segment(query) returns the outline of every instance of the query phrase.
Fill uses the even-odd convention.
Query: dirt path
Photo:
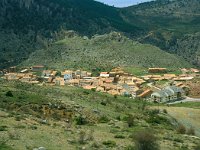
[[[159,107],[162,109],[166,109],[169,115],[170,115],[178,121],[183,124],[188,128],[193,127],[195,129],[196,133],[196,135],[200,137],[200,109],[187,108],[183,107]]]

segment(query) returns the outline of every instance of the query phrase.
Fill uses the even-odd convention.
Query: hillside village
[[[0,71],[2,79],[9,80],[14,80],[28,83],[33,84],[37,84],[43,86],[74,86],[81,87],[87,90],[93,90],[99,92],[103,92],[108,93],[114,96],[120,95],[132,98],[145,99],[149,101],[160,102],[166,102],[179,100],[183,99],[187,95],[191,88],[185,83],[199,77],[200,75],[200,70],[192,68],[188,69],[184,68],[179,70],[183,73],[178,75],[170,73],[167,68],[149,68],[147,75],[136,76],[132,74],[126,72],[120,67],[115,68],[108,72],[100,72],[98,76],[92,76],[91,72],[80,70],[63,70],[65,71],[48,70],[42,65],[37,66],[33,66],[29,68],[25,68],[21,70],[14,67]]]

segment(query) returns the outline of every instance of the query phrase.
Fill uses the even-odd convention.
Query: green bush
[[[114,138],[123,139],[125,139],[125,136],[120,134],[116,135],[115,134]]]
[[[155,116],[150,116],[147,120],[147,122],[155,125],[158,124],[170,124],[169,120],[166,118],[162,116],[157,115]]]
[[[137,132],[134,136],[133,134],[133,139],[135,143],[135,146],[136,150],[159,150],[159,146],[157,142],[157,139],[154,134],[149,131],[145,130],[146,131],[141,131]]]
[[[148,110],[148,114],[151,116],[152,116],[156,115],[160,113],[160,110],[158,109],[154,109],[152,110]]]
[[[141,131],[137,133],[133,136],[134,143],[135,141],[135,146],[136,150],[159,150],[159,145],[157,143],[157,139],[154,134],[148,131]]]
[[[110,121],[108,117],[104,115],[100,117],[99,122],[102,123],[108,123]]]
[[[5,126],[0,126],[0,131],[7,131],[7,128],[9,127]]]
[[[175,138],[174,141],[176,142],[183,143],[183,140],[179,138]]]
[[[134,119],[135,119],[133,115],[129,114],[127,118],[127,122],[129,127],[135,126],[134,125]]]
[[[81,115],[77,117],[76,117],[75,121],[76,119],[76,124],[79,125],[83,125],[87,124],[87,122],[86,118]]]
[[[9,92],[6,92],[6,96],[9,97],[13,97],[13,95],[11,91],[7,91]]]
[[[104,140],[103,145],[106,145],[108,147],[115,147],[116,146],[116,142],[115,141],[107,140],[109,141],[105,141]]]
[[[167,114],[168,113],[166,109],[163,109],[163,113]]]

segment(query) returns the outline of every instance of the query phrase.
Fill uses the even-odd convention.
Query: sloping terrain
[[[92,70],[94,68],[100,68],[109,69],[113,67],[120,66],[131,66],[131,65],[147,67],[166,67],[173,68],[184,67],[188,67],[191,65],[185,61],[181,58],[177,56],[167,53],[154,46],[147,44],[141,44],[126,37],[121,34],[116,32],[113,32],[109,34],[95,36],[90,39],[86,37],[82,37],[75,34],[71,37],[67,37],[63,40],[56,42],[50,46],[46,49],[42,49],[37,51],[30,55],[29,59],[28,59],[21,64],[23,66],[27,66],[41,64],[45,65],[49,67],[60,68],[71,68],[69,67],[80,69],[80,68]]]
[[[183,105],[185,105],[185,108],[184,106],[180,107],[165,107],[165,108],[169,114],[170,115],[175,118],[181,123],[185,125],[188,128],[192,128],[190,127],[194,128],[196,135],[200,137],[200,118],[199,113],[200,115],[200,109],[191,108],[187,108],[187,103]],[[191,103],[192,105],[192,102]]]
[[[0,3],[0,68],[8,66],[15,65],[28,57],[30,53],[37,49],[47,46],[53,40],[57,40],[64,37],[63,31],[68,30],[73,30],[77,31],[80,35],[93,35],[97,33],[104,33],[109,32],[112,30],[118,30],[124,32],[128,31],[134,33],[140,31],[140,29],[123,21],[118,11],[114,8],[92,0],[47,0],[49,1],[41,0],[2,0]]]
[[[177,54],[180,56],[184,57],[184,58],[199,67],[199,56],[200,48],[199,44],[200,18],[200,0],[172,0],[174,1],[168,0],[158,0],[154,1],[145,3],[134,6],[128,7],[121,10],[121,13],[124,19],[128,22],[139,26],[144,28],[150,32],[145,35],[137,37],[139,41],[143,43],[147,43],[155,45],[168,52]]]
[[[149,103],[145,104],[141,101],[119,96],[115,97],[102,93],[80,89],[75,87],[53,87],[33,85],[17,82],[0,81],[1,86],[0,91],[0,148],[5,147],[8,149],[19,150],[31,150],[35,148],[44,147],[50,150],[62,150],[67,148],[72,149],[109,149],[113,150],[118,149],[122,150],[133,149],[135,145],[131,136],[141,130],[153,131],[157,138],[161,149],[164,150],[180,150],[180,148],[192,149],[198,143],[198,139],[195,139],[181,135],[176,133],[176,122],[172,124],[170,116],[156,110],[148,109]]]
[[[125,33],[125,35],[140,42],[157,46],[161,49],[178,55],[197,66],[199,65],[199,37],[197,32],[200,30],[199,20],[199,7],[200,5],[198,0],[185,0],[165,1],[161,0],[142,4],[126,8],[119,9],[91,0],[49,0],[48,2],[43,0],[2,0],[0,3],[0,68],[6,68],[6,67],[18,64],[27,59],[32,52],[39,49],[44,49],[56,41],[63,39],[67,30],[73,30],[83,36],[86,35],[90,37],[96,34],[102,34],[109,33],[112,31],[117,31]]]

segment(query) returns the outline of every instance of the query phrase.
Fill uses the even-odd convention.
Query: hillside
[[[199,139],[177,133],[176,129],[178,124],[175,120],[165,113],[163,113],[163,109],[158,110],[149,108],[152,104],[124,97],[115,97],[102,93],[85,90],[75,87],[58,87],[40,86],[16,82],[0,81],[1,86],[0,89],[0,145],[0,149],[13,150],[24,150],[42,147],[51,150],[63,150],[67,148],[72,149],[105,149],[114,150],[118,149],[123,150],[134,149],[136,143],[132,141],[136,134],[144,133],[148,136],[151,130],[157,139],[154,146],[160,147],[161,150],[170,150],[193,149],[198,144]]]
[[[199,20],[199,9],[200,5],[198,0],[176,0],[172,1],[158,0],[154,2],[143,3],[138,5],[120,9],[105,5],[101,3],[91,0],[59,0],[61,1],[51,0],[47,1],[41,0],[4,0],[0,2],[0,68],[5,68],[9,66],[17,65],[27,59],[31,53],[37,50],[48,48],[52,43],[64,39],[66,31],[71,30],[77,31],[78,35],[91,37],[96,34],[104,34],[109,33],[112,31],[122,32],[130,38],[140,42],[150,44],[158,47],[162,50],[179,55],[194,65],[199,66],[199,47],[198,36],[200,29]],[[181,45],[195,45],[196,46],[188,46],[183,48]]]
[[[100,68],[105,70],[113,67],[120,66],[130,66],[153,67],[166,67],[173,68],[184,67],[188,67],[191,65],[185,61],[181,58],[177,56],[167,53],[161,50],[157,47],[146,44],[141,44],[126,37],[122,34],[115,32],[111,32],[110,34],[98,35],[94,36],[90,39],[85,36],[83,37],[80,36],[71,31],[65,39],[54,43],[46,49],[42,49],[34,52],[28,59],[21,64],[23,66],[27,66],[41,64],[45,65],[49,67],[58,68],[75,68],[79,69],[82,68],[91,70],[94,68]]]
[[[155,45],[168,52],[177,54],[182,57],[199,67],[200,60],[199,62],[199,53],[200,51],[198,37],[200,29],[200,0],[172,0],[174,1],[169,0],[156,0],[158,1],[149,2],[125,8],[120,11],[124,19],[128,22],[136,25],[146,29],[150,32],[145,35],[137,37],[139,42]]]
[[[123,21],[118,11],[114,8],[92,0],[50,0],[46,1],[42,0],[2,0],[0,3],[0,68],[3,68],[7,66],[15,65],[19,63],[28,57],[30,53],[37,49],[43,48],[53,41],[64,38],[64,30],[73,30],[77,32],[82,35],[86,35],[90,36],[98,33],[102,34],[114,30],[118,30],[124,32],[128,32],[135,33],[140,32],[141,29]]]

